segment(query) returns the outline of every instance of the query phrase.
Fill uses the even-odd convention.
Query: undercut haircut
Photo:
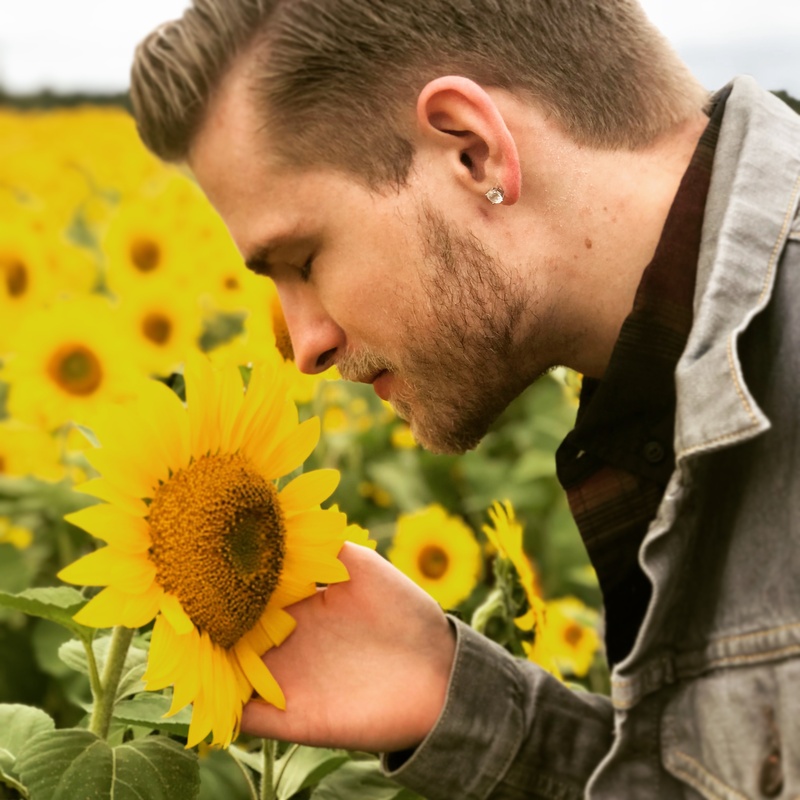
[[[501,88],[544,109],[576,143],[598,149],[639,149],[701,110],[708,96],[635,0],[195,0],[179,19],[161,26],[138,45],[132,70],[131,96],[141,140],[165,161],[184,161],[205,119],[212,96],[237,58],[253,58],[251,97],[269,135],[270,152],[282,162],[296,167],[327,166],[344,171],[373,187],[404,184],[414,157],[412,141],[417,95],[430,80],[443,75],[462,75],[486,87]]]

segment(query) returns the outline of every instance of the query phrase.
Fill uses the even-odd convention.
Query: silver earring
[[[485,194],[486,197],[491,204],[501,204],[504,200],[504,190],[500,187],[496,186],[487,191]]]

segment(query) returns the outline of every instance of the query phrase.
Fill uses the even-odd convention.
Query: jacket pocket
[[[661,724],[661,752],[664,768],[686,787],[686,797],[710,800],[759,800],[763,798],[781,798],[794,800],[800,796],[800,658],[743,667],[728,667],[676,684],[665,706]]]

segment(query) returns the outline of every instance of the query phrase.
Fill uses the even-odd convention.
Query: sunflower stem
[[[261,785],[261,800],[275,800],[277,796],[275,791],[274,780],[274,767],[276,748],[276,742],[273,740],[264,739],[262,754],[263,760],[263,769]]]
[[[93,709],[88,729],[104,740],[108,737],[117,690],[120,682],[125,660],[136,629],[120,626],[116,626],[113,631],[108,653],[99,687],[99,692],[95,693]]]

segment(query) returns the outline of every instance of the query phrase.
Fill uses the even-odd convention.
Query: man
[[[516,660],[441,611],[383,560],[354,546],[342,551],[352,579],[294,607],[299,626],[287,643],[264,657],[289,698],[287,712],[252,703],[245,712],[244,729],[280,739],[381,751],[386,771],[429,798],[722,798],[795,796],[800,790],[800,493],[796,492],[800,319],[793,297],[800,281],[800,119],[746,78],[710,99],[632,0],[227,0],[197,0],[180,21],[161,27],[139,47],[133,73],[133,101],[142,138],[161,158],[186,162],[228,226],[249,267],[275,279],[300,368],[313,373],[336,363],[345,378],[369,382],[409,420],[418,439],[433,451],[460,452],[474,446],[503,408],[544,370],[563,363],[587,376],[577,423],[558,454],[558,470],[604,591],[609,658],[614,666],[611,699],[571,691],[532,664]]]

